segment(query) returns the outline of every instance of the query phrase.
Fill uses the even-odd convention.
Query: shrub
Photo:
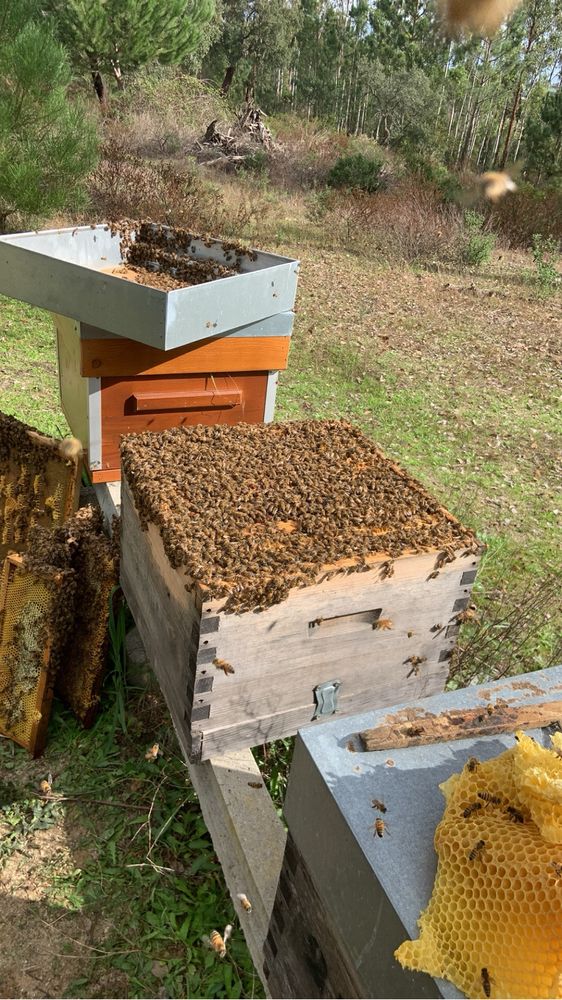
[[[546,237],[551,236],[558,240],[562,240],[562,188],[558,188],[551,182],[547,188],[538,189],[529,184],[521,183],[517,191],[494,206],[490,219],[490,225],[512,248],[528,249],[532,242],[533,235],[537,233]]]
[[[343,188],[371,193],[377,191],[382,185],[382,173],[383,165],[382,160],[372,157],[368,157],[360,153],[347,156],[340,156],[329,172],[327,180],[329,186],[336,188]]]
[[[495,235],[483,231],[485,220],[484,216],[474,211],[470,210],[465,213],[464,219],[465,233],[465,240],[462,250],[462,261],[471,266],[478,267],[489,261],[496,241]]]
[[[22,27],[10,41],[0,44],[0,231],[4,228],[9,217],[16,213],[27,217],[46,216],[54,211],[66,208],[74,209],[85,197],[85,179],[97,157],[97,131],[95,125],[79,105],[71,102],[67,94],[71,76],[64,48],[52,37],[45,24],[36,24],[30,21]]]
[[[545,237],[537,233],[532,237],[532,254],[536,269],[536,276],[541,292],[546,295],[553,293],[560,284],[561,278],[557,266],[559,251],[558,241],[552,237]]]

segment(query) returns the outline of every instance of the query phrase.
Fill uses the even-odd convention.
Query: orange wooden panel
[[[86,339],[81,341],[81,375],[89,377],[151,375],[169,375],[191,373],[246,371],[273,371],[286,369],[291,337],[222,337],[209,339],[168,351],[162,351],[129,339],[122,338]]]
[[[122,435],[141,432],[146,430],[159,431],[177,426],[191,426],[197,424],[234,424],[240,422],[257,423],[263,421],[268,376],[268,372],[236,373],[229,375],[194,375],[129,378],[102,378],[101,383],[102,471],[120,469],[119,441]],[[241,403],[222,407],[209,405],[197,409],[145,412],[136,410],[135,396],[144,392],[181,396],[186,393],[207,393],[211,390],[232,393],[241,392]]]

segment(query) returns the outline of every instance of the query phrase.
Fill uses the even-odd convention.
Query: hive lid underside
[[[106,225],[0,236],[0,292],[35,305],[160,349],[168,350],[237,328],[292,309],[296,294],[298,261],[257,250],[255,261],[245,258],[240,273],[230,277],[168,292],[135,283],[105,272],[122,261],[118,235],[113,235]],[[226,259],[219,240],[208,246],[194,239],[194,258],[203,260],[213,258],[222,263]]]
[[[478,696],[481,690],[489,692],[491,697],[513,698],[526,705],[544,701],[555,696],[562,683],[562,666],[516,677],[513,688],[509,680],[465,689],[324,724],[320,728],[308,727],[300,731],[299,736],[355,840],[359,844],[367,865],[379,882],[410,937],[418,937],[417,919],[429,900],[433,889],[437,860],[433,845],[435,830],[443,815],[445,800],[438,786],[454,773],[460,772],[470,755],[485,760],[496,756],[515,744],[511,734],[376,752],[349,752],[347,745],[361,731],[384,723],[387,718],[405,708],[418,708],[431,713],[486,705],[489,701]],[[378,814],[372,807],[373,796],[382,800],[388,809],[385,815],[389,833],[382,838],[373,837],[373,823]],[[291,830],[311,818],[294,814],[289,795],[285,814]],[[436,979],[442,997],[457,998],[463,996],[452,984]],[[542,746],[551,745],[546,730],[528,730]],[[385,764],[391,758],[395,766]]]

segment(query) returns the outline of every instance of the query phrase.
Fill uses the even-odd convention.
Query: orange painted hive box
[[[193,761],[289,735],[310,721],[433,694],[443,689],[462,611],[468,606],[481,550],[473,534],[356,428],[334,420],[261,425],[186,427],[126,437],[122,445],[122,586],[168,704],[184,751]]]

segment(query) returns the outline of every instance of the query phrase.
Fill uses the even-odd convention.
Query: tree
[[[196,49],[214,12],[214,0],[45,0],[45,9],[54,16],[59,36],[68,49],[77,68],[91,74],[94,89],[101,103],[105,103],[107,96],[104,73],[113,74],[119,88],[123,88],[123,74],[156,60],[164,64],[179,64]]]
[[[272,68],[277,73],[287,66],[299,27],[301,14],[299,0],[223,0],[223,30],[220,38],[210,50],[208,63],[213,76],[222,77],[221,91],[225,96],[232,86],[235,76],[242,68],[244,83],[244,96],[246,100],[252,98],[257,84],[262,98],[269,87],[275,91],[275,83],[270,80],[266,82],[264,78]]]
[[[47,25],[31,21],[18,28],[12,18],[9,32],[0,34],[0,229],[5,231],[7,219],[16,212],[32,216],[43,215],[70,206],[75,207],[84,196],[84,179],[95,163],[97,150],[97,132],[95,124],[85,115],[82,107],[69,101],[67,94],[71,73],[66,54],[60,43],[54,39]]]
[[[533,172],[539,181],[543,179],[558,178],[562,177],[562,88],[546,94],[543,99],[539,115],[530,119],[527,125],[526,135],[527,161],[528,168]]]

